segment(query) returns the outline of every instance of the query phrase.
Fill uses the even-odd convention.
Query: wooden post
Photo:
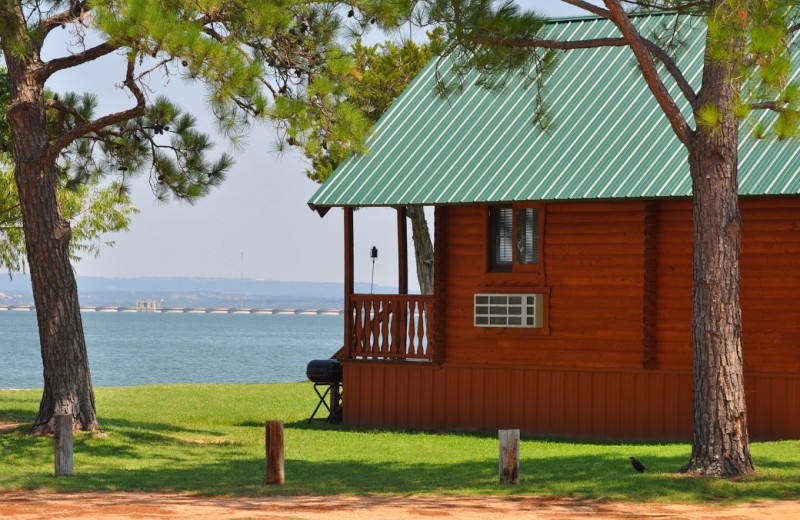
[[[283,425],[283,421],[268,421],[265,423],[266,437],[266,484],[278,484],[283,485],[285,481],[284,466],[284,452]]]
[[[354,343],[353,338],[354,312],[351,306],[352,297],[354,292],[354,236],[353,207],[345,207],[344,210],[344,319],[344,359],[353,359],[353,353]]]
[[[432,311],[429,307],[428,326],[432,326],[432,344],[427,347],[433,349],[433,362],[442,363],[445,359],[445,353],[446,333],[444,316],[447,303],[447,292],[445,288],[447,259],[449,254],[448,250],[449,246],[447,237],[449,208],[441,206],[436,206],[434,216],[434,239],[435,243],[434,254],[434,272],[433,287],[434,301]]]
[[[514,430],[499,430],[499,478],[501,484],[519,484],[519,456],[520,430],[516,429]]]
[[[57,414],[54,421],[55,467],[55,476],[69,476],[73,475],[73,419],[71,414]]]

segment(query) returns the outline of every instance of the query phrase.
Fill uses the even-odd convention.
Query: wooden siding
[[[746,199],[741,203],[743,224],[741,272],[742,279],[741,292],[743,320],[744,370],[778,372],[795,374],[800,373],[800,198],[774,199]],[[795,401],[795,406],[800,406],[800,401]]]
[[[597,203],[577,202],[546,205],[542,271],[537,273],[487,273],[486,268],[486,209],[478,206],[437,207],[436,238],[437,337],[443,341],[439,363],[344,361],[345,421],[359,426],[478,430],[518,428],[530,434],[617,438],[688,439],[691,433],[692,346],[691,342],[692,214],[690,200]],[[800,438],[800,201],[795,198],[748,198],[740,200],[743,220],[742,296],[745,378],[751,439]],[[477,328],[473,326],[473,295],[478,292],[542,292],[547,295],[546,329]]]
[[[659,209],[659,230],[657,245],[659,252],[657,270],[656,367],[662,369],[692,370],[692,349],[691,326],[692,291],[692,214],[691,201],[661,201]]]
[[[743,320],[743,343],[745,370],[755,372],[800,373],[800,266],[800,198],[745,198],[740,201],[743,225],[741,268],[741,300]],[[692,369],[691,319],[692,253],[692,213],[690,201],[663,201],[660,208],[657,325],[657,367],[667,369]]]
[[[546,209],[543,253],[544,277],[524,273],[487,273],[484,240],[486,212],[482,206],[448,207],[446,281],[447,306],[444,311],[448,362],[474,364],[488,363],[560,366],[607,366],[637,368],[642,366],[644,239],[644,202],[607,204],[550,204]],[[473,326],[473,297],[476,292],[522,292],[527,291],[549,293],[548,330],[477,328]]]
[[[692,374],[672,371],[520,368],[492,366],[441,365],[413,362],[344,361],[345,400],[343,408],[345,422],[352,425],[379,428],[410,428],[435,430],[495,431],[499,429],[519,429],[526,434],[595,438],[629,439],[689,440],[691,436],[692,406]],[[800,424],[800,406],[786,406],[787,402],[800,403],[800,375],[751,374],[746,376],[750,436],[754,440],[797,438]]]
[[[692,223],[691,200],[649,202],[547,204],[543,257],[544,276],[521,273],[487,273],[484,245],[485,209],[479,206],[449,207],[447,224],[442,231],[447,233],[446,280],[442,283],[448,299],[444,313],[449,362],[475,364],[483,363],[546,366],[566,366],[692,370],[691,316],[692,256]],[[743,220],[742,285],[743,332],[745,368],[758,372],[800,373],[800,218],[800,198],[745,198],[740,202]],[[523,292],[528,290],[548,293],[548,328],[545,332],[528,329],[485,329],[473,327],[473,295],[477,292]],[[647,239],[646,229],[657,236]]]

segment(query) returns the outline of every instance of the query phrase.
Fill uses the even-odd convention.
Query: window
[[[489,208],[489,237],[488,244],[489,270],[497,272],[511,272],[515,270],[515,266],[537,266],[540,262],[540,216],[538,207],[495,206]]]

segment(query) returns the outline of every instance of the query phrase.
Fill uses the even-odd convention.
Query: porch
[[[398,294],[356,294],[354,287],[353,208],[344,207],[344,278],[345,284],[344,305],[344,345],[336,357],[346,360],[419,361],[439,362],[443,361],[443,333],[437,330],[436,310],[441,304],[434,295],[408,295],[408,262],[406,212],[405,208],[397,208],[398,288]]]

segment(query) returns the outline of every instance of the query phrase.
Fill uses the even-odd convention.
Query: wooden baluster
[[[372,343],[372,330],[374,325],[373,321],[374,319],[372,303],[371,299],[365,299],[364,304],[364,348],[365,355],[371,355]]]
[[[423,316],[426,326],[425,336],[426,340],[426,355],[429,359],[433,359],[433,338],[434,334],[433,329],[433,323],[431,319],[433,314],[434,300],[432,299],[424,304]]]
[[[363,341],[364,334],[364,330],[362,326],[361,315],[361,300],[353,297],[353,307],[351,311],[353,316],[353,351],[359,354],[364,354],[364,345]]]
[[[391,347],[389,337],[389,324],[391,317],[391,300],[387,298],[388,299],[382,300],[382,309],[381,332],[380,332],[382,343],[382,352],[385,357],[391,357],[393,353],[390,348]]]
[[[381,300],[376,300],[372,302],[373,310],[372,337],[372,346],[371,350],[374,356],[380,356],[381,352],[380,331],[381,325],[384,318],[382,304]]]
[[[427,334],[427,330],[425,318],[426,314],[425,310],[426,306],[424,303],[420,302],[419,310],[417,319],[418,321],[418,328],[417,326],[418,334],[417,342],[419,349],[421,353],[422,351],[423,342]]]
[[[402,320],[401,297],[396,297],[391,300],[391,309],[392,309],[388,332],[391,344],[392,357],[399,359],[403,357],[402,342],[398,328]]]
[[[407,351],[408,357],[413,357],[416,352],[415,335],[415,321],[414,314],[416,306],[416,302],[409,301],[408,306],[408,310],[407,339],[408,344],[406,349]]]
[[[362,307],[362,317],[363,321],[362,330],[362,345],[364,355],[369,355],[371,351],[371,330],[372,324],[371,319],[371,301],[364,299]]]
[[[396,308],[396,300],[393,298],[387,298],[385,301],[385,307],[386,311],[385,318],[382,329],[382,335],[384,343],[384,351],[387,357],[397,357],[396,347],[394,333],[394,322],[396,318],[395,312]]]
[[[392,337],[393,351],[396,358],[401,359],[406,357],[405,346],[405,332],[404,328],[406,309],[406,297],[400,296],[394,300],[393,305],[392,330]]]
[[[397,313],[396,317],[397,321],[397,325],[395,329],[397,331],[396,338],[397,352],[400,357],[407,357],[409,353],[409,343],[407,333],[407,327],[409,322],[409,318],[408,314],[411,301],[408,296],[403,296],[402,300],[398,301],[397,308]]]
[[[361,334],[361,344],[362,354],[369,354],[369,329],[370,323],[369,318],[370,314],[369,302],[363,299],[360,306]]]
[[[347,311],[350,322],[350,338],[347,339],[350,343],[349,349],[351,353],[351,357],[357,356],[359,351],[358,344],[358,310],[356,298],[352,297]]]
[[[398,310],[396,298],[387,299],[387,307],[389,311],[387,315],[387,321],[384,328],[384,333],[388,346],[387,351],[391,357],[396,358],[400,357],[400,353],[397,349],[397,339],[395,335],[396,326],[395,322],[398,316],[397,313]]]
[[[390,300],[386,299],[381,299],[381,316],[379,336],[380,340],[381,352],[385,358],[390,355],[388,336],[388,330],[391,313]]]

